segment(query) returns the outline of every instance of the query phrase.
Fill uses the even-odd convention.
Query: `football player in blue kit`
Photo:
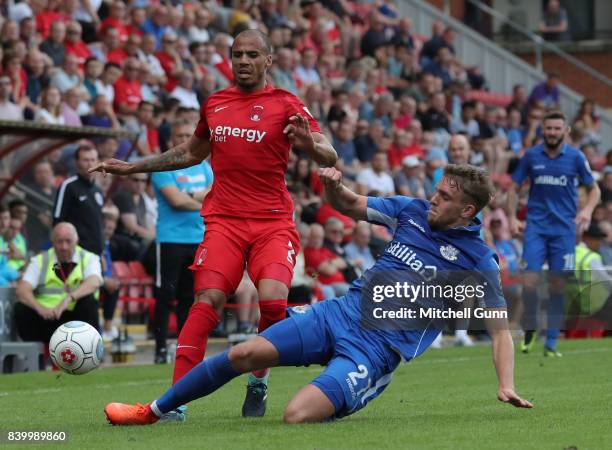
[[[449,165],[430,202],[406,197],[376,198],[357,195],[342,184],[342,174],[334,168],[320,169],[320,175],[333,207],[352,218],[387,225],[393,232],[393,238],[373,268],[356,281],[344,296],[312,305],[288,309],[288,318],[272,326],[253,339],[203,361],[155,401],[147,405],[110,403],[105,406],[105,413],[110,423],[117,425],[142,425],[154,423],[166,412],[211,393],[241,374],[259,368],[282,366],[327,365],[322,373],[293,397],[284,411],[284,421],[288,423],[320,422],[349,415],[363,408],[385,389],[401,360],[409,361],[423,353],[440,332],[440,325],[429,319],[421,326],[391,327],[366,327],[363,323],[364,309],[362,292],[369,292],[368,280],[378,275],[383,279],[389,273],[403,274],[403,280],[427,279],[431,280],[448,271],[466,271],[472,274],[482,274],[491,288],[484,298],[484,307],[492,311],[506,311],[499,281],[499,268],[494,252],[479,238],[480,222],[474,217],[491,200],[493,189],[490,178],[483,170],[467,165]],[[505,319],[485,319],[492,338],[493,359],[499,382],[497,398],[516,407],[529,408],[534,406],[515,392],[513,343]]]
[[[544,356],[562,356],[555,347],[563,319],[565,275],[573,275],[575,261],[576,233],[581,234],[589,225],[593,211],[600,199],[600,189],[594,180],[587,160],[583,153],[565,142],[568,127],[564,114],[556,110],[545,115],[542,128],[544,142],[529,149],[520,160],[512,176],[514,182],[508,196],[508,204],[511,232],[515,235],[519,234],[523,225],[516,218],[517,193],[522,183],[528,178],[530,185],[526,226],[524,233],[523,263],[525,267],[523,296],[524,308],[522,323],[525,334],[521,349],[524,354],[532,350],[537,337],[539,301],[537,290],[540,272],[546,260],[550,271],[547,331],[544,352]],[[581,183],[589,190],[586,205],[577,213],[577,187]]]

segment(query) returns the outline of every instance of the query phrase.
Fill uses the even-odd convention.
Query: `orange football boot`
[[[143,405],[139,403],[135,405],[116,403],[110,403],[105,406],[104,410],[108,420],[113,425],[146,425],[153,424],[159,420],[158,416],[154,414],[150,407],[150,404]]]

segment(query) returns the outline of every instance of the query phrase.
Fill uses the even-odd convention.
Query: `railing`
[[[431,35],[431,26],[434,21],[439,20],[458,31],[455,47],[458,58],[466,64],[480,67],[487,80],[491,90],[501,92],[510,93],[514,84],[523,84],[528,91],[546,78],[544,73],[516,56],[440,10],[420,0],[403,0],[398,3],[399,14],[411,17],[413,24],[413,32],[419,34],[427,36]],[[583,97],[568,87],[560,85],[562,108],[571,121],[579,110]],[[600,111],[600,132],[605,150],[612,144],[612,116],[604,111]]]
[[[589,75],[612,88],[612,80],[597,70],[581,61],[572,55],[563,50],[556,45],[546,41],[540,36],[511,20],[504,15],[478,0],[466,0],[475,6],[485,13],[497,19],[522,34],[527,38],[534,43],[536,66],[537,70],[542,70],[542,48],[552,52]]]

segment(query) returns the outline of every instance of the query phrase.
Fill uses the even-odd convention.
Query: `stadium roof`
[[[137,136],[129,131],[95,127],[81,127],[54,125],[28,121],[0,121],[0,202],[14,184],[21,178],[38,162],[43,159],[55,150],[60,149],[69,144],[76,144],[80,141],[106,137],[125,138],[135,142]]]

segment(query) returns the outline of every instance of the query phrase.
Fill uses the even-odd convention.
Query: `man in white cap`
[[[408,197],[426,199],[423,181],[424,179],[423,165],[417,156],[411,155],[403,158],[401,168],[401,170],[395,175],[394,180],[397,193]]]

